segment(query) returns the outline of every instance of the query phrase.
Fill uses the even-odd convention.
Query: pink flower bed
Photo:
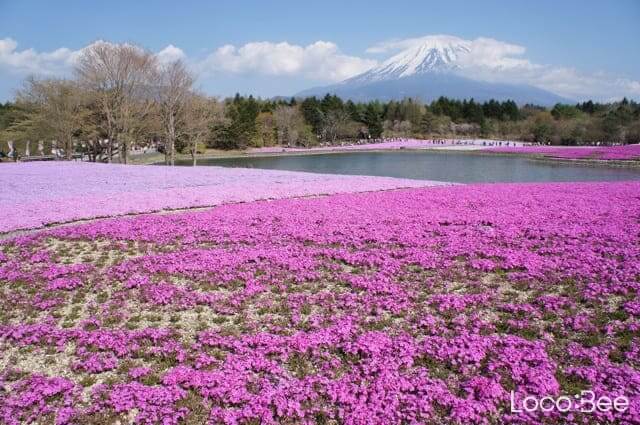
[[[614,183],[514,184],[453,186],[226,205],[200,212],[118,218],[45,231],[0,242],[0,421],[4,423],[109,423],[133,421],[137,423],[342,423],[346,424],[469,423],[608,423],[635,424],[640,422],[640,182]],[[510,398],[572,395],[591,389],[597,396],[626,397],[630,403],[627,412],[510,412]]]
[[[214,167],[128,166],[75,162],[45,162],[41,163],[0,164],[0,203],[3,212],[0,222],[0,233],[18,229],[35,228],[50,224],[99,217],[185,208],[217,205],[225,203],[304,196],[430,186],[445,183],[381,177],[330,175],[284,171]]]
[[[502,153],[529,154],[537,154],[555,158],[570,159],[585,159],[608,160],[629,160],[640,159],[640,145],[636,144],[635,145],[613,146],[591,147],[566,147],[540,146],[518,147],[499,147],[487,149],[486,151]]]
[[[393,139],[375,143],[369,143],[335,146],[327,146],[307,148],[289,148],[280,146],[256,148],[249,149],[249,153],[282,153],[311,152],[338,151],[381,150],[414,149],[425,149],[437,147],[452,146],[486,147],[496,145],[500,142],[503,146],[508,143],[515,146],[516,144],[521,146],[523,142],[507,141],[502,141],[479,139],[442,139],[438,140],[426,139]]]

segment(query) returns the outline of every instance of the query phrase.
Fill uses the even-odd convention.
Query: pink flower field
[[[2,213],[0,220],[0,233],[21,229],[35,228],[54,223],[60,223],[90,218],[217,205],[226,203],[328,194],[357,192],[438,185],[447,183],[381,177],[347,176],[284,171],[213,167],[170,167],[58,162],[35,163],[1,164],[0,169],[0,202]]]
[[[42,231],[0,242],[0,422],[8,424],[32,423],[253,424],[469,424],[640,423],[640,182],[614,183],[506,184],[419,188],[225,205],[203,211],[115,218]],[[579,394],[588,389],[597,397],[627,397],[627,411],[511,411],[511,399]],[[36,203],[47,181],[36,179],[20,202]],[[138,201],[147,185],[134,180],[127,195]],[[69,166],[71,179],[89,179],[81,167]],[[207,181],[203,175],[187,174],[195,181]],[[89,194],[88,211],[95,211]]]
[[[485,151],[500,153],[529,154],[541,155],[554,158],[569,159],[584,159],[607,160],[640,160],[640,145],[636,144],[635,145],[613,146],[591,147],[571,147],[549,146],[508,147],[500,147],[490,148]]]

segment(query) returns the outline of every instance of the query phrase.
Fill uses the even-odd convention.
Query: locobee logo
[[[629,405],[629,399],[625,396],[619,396],[612,398],[604,395],[597,398],[593,391],[586,390],[572,397],[564,395],[556,397],[546,396],[539,398],[535,396],[526,396],[519,403],[516,399],[514,391],[510,391],[511,413],[532,412],[540,411],[545,412],[557,411],[560,412],[579,412],[586,413],[615,411],[621,413],[627,412]]]

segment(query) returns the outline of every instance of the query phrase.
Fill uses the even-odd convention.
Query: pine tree
[[[321,129],[322,123],[322,112],[320,109],[320,103],[316,97],[307,97],[301,104],[301,109],[305,122],[310,125],[312,129],[315,134],[319,134]]]
[[[320,108],[323,113],[326,114],[332,111],[342,110],[344,105],[342,99],[335,95],[326,94],[320,104]]]
[[[345,108],[349,115],[351,119],[352,120],[358,122],[362,122],[363,118],[358,107],[353,101],[349,100],[345,103]]]
[[[377,104],[372,102],[368,104],[365,113],[365,124],[367,125],[370,136],[374,138],[380,138],[382,134],[383,130],[383,124],[382,115],[380,109]]]
[[[435,116],[428,108],[422,116],[420,123],[420,129],[423,134],[426,135],[433,133],[435,129]]]
[[[237,94],[230,105],[228,105],[228,116],[231,120],[230,125],[222,131],[219,141],[223,148],[229,149],[238,148],[244,148],[250,145],[256,137],[257,131],[256,119],[260,111],[260,106],[256,100],[251,96],[245,98]]]

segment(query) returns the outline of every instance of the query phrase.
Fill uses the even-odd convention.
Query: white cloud
[[[606,101],[614,100],[619,100],[623,97],[640,98],[640,82],[634,80],[616,77],[607,73],[584,74],[572,68],[547,66],[541,68],[540,72],[531,73],[520,77],[523,81],[578,100],[595,99]]]
[[[65,47],[48,52],[39,52],[31,48],[23,50],[18,50],[18,43],[14,40],[10,38],[0,39],[0,70],[4,69],[14,74],[23,75],[30,74],[34,74],[46,76],[59,76],[68,73],[75,64],[84,49],[96,44],[114,44],[106,41],[99,40],[89,45],[77,50],[72,50]],[[186,54],[179,48],[171,44],[156,53],[156,56],[161,63],[166,63],[180,59],[186,59]]]
[[[255,42],[238,47],[227,45],[218,48],[202,60],[189,59],[182,49],[170,44],[155,54],[161,63],[166,63],[180,59],[189,63],[191,67],[203,74],[208,75],[221,72],[235,74],[256,74],[280,76],[295,76],[324,81],[339,81],[360,73],[376,65],[378,61],[342,54],[337,45],[330,42],[319,41],[305,46],[287,43]],[[38,52],[33,49],[19,50],[17,42],[10,38],[0,39],[0,68],[18,74],[28,74],[32,73],[48,76],[64,74],[70,70],[84,48],[76,50],[62,48],[49,52]],[[94,43],[109,43],[100,40]]]
[[[239,74],[261,74],[278,76],[295,75],[325,81],[339,81],[363,72],[377,64],[375,60],[346,55],[340,52],[336,44],[324,41],[319,41],[305,46],[301,46],[284,42],[277,43],[267,42],[252,42],[239,47],[231,45],[226,45],[217,49],[200,64],[201,69],[204,73],[219,72],[225,72]]]
[[[78,51],[73,51],[67,48],[61,48],[48,52],[38,52],[34,49],[18,50],[18,43],[14,40],[10,38],[0,39],[0,69],[6,69],[13,73],[23,74],[26,73],[34,73],[46,75],[55,75],[63,72],[71,66],[76,58]]]
[[[367,53],[388,54],[410,48],[426,42],[436,46],[451,43],[465,46],[470,52],[458,57],[459,72],[474,79],[532,85],[546,89],[569,98],[581,100],[589,98],[604,100],[624,97],[640,98],[640,80],[621,78],[603,72],[587,74],[572,68],[534,63],[526,57],[526,48],[520,45],[484,37],[468,40],[448,35],[430,35],[423,37],[385,41],[374,45],[367,49]],[[281,42],[277,43],[262,41],[249,43],[241,46],[227,45],[218,48],[201,60],[188,57],[182,49],[170,44],[155,54],[161,63],[182,59],[193,69],[205,77],[218,74],[232,74],[282,76],[294,76],[313,80],[331,82],[340,81],[370,69],[378,64],[377,60],[343,54],[334,42],[318,41],[305,46]],[[32,48],[20,50],[16,41],[11,38],[0,39],[0,71],[19,76],[30,74],[49,76],[67,75],[84,49],[75,50],[63,47],[50,51],[40,52]]]
[[[370,53],[389,53],[414,47],[426,43],[431,45],[446,44],[462,45],[469,49],[469,53],[460,55],[457,62],[460,68],[459,73],[474,79],[497,82],[534,85],[572,99],[580,100],[590,98],[602,100],[619,99],[624,96],[640,98],[640,81],[615,77],[605,73],[586,74],[572,68],[534,63],[525,57],[526,47],[519,45],[483,37],[470,40],[448,35],[428,35],[428,36],[398,40],[397,39],[380,42],[366,49]]]
[[[481,37],[471,41],[469,54],[461,58],[462,65],[465,65],[495,69],[534,69],[539,67],[533,63],[522,57],[526,50],[523,46],[507,43],[493,39]]]
[[[157,53],[156,56],[160,63],[167,64],[179,60],[186,60],[186,55],[183,50],[169,43],[169,45]]]
[[[460,55],[458,65],[465,67],[479,67],[508,69],[515,68],[531,68],[536,66],[521,56],[527,51],[523,46],[504,42],[490,38],[481,37],[473,40],[468,40],[453,36],[440,34],[400,40],[391,40],[378,43],[365,50],[369,53],[389,53],[409,49],[421,45],[427,45],[434,47],[453,45],[463,47],[469,51],[466,55]]]

